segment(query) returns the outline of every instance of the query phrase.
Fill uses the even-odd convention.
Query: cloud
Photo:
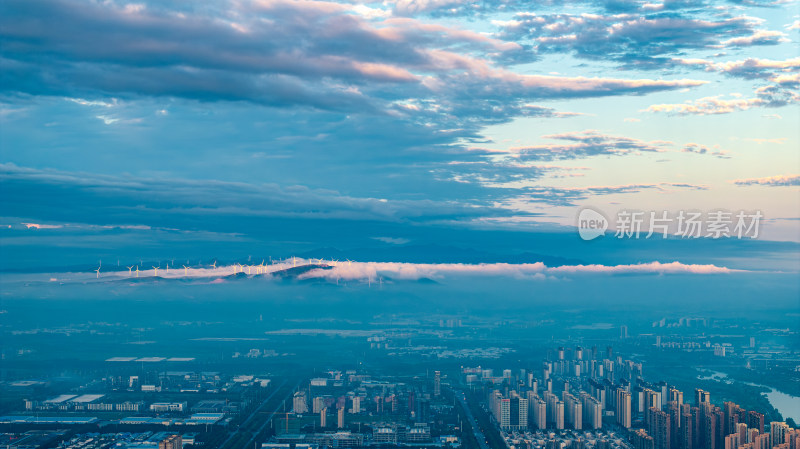
[[[629,265],[569,265],[554,267],[549,267],[542,263],[520,264],[497,263],[493,264],[421,264],[386,262],[354,262],[352,263],[339,263],[332,270],[314,270],[307,273],[303,278],[324,278],[330,281],[343,280],[371,280],[375,282],[381,277],[403,280],[416,280],[424,278],[439,278],[449,276],[505,276],[517,278],[527,278],[542,279],[557,275],[604,274],[724,274],[737,271],[713,265],[689,265],[678,262],[666,263],[655,262]]]
[[[410,240],[405,238],[391,237],[373,237],[373,239],[386,243],[396,245],[401,245],[406,244],[410,242]]]
[[[695,143],[687,143],[681,151],[687,153],[704,154],[708,154],[718,158],[725,159],[729,159],[730,157],[727,151],[713,150],[708,147],[707,146]]]
[[[748,110],[757,107],[780,107],[800,102],[800,94],[787,89],[783,89],[777,86],[766,86],[756,89],[756,97],[750,98],[741,98],[725,99],[720,96],[706,97],[695,100],[691,100],[678,104],[660,104],[652,105],[642,111],[657,113],[664,113],[678,115],[716,115]]]
[[[4,40],[4,89],[37,95],[83,93],[179,97],[208,101],[245,101],[280,107],[297,105],[336,110],[387,110],[387,100],[427,95],[450,79],[477,78],[483,83],[518,84],[519,93],[531,98],[647,92],[696,85],[683,82],[559,79],[514,75],[494,68],[491,64],[521,50],[520,45],[474,32],[406,18],[384,18],[378,26],[348,5],[323,1],[289,2],[282,1],[237,3],[222,18],[200,12],[190,14],[154,8],[132,10],[109,4],[78,3],[66,0],[4,1],[0,23]],[[388,97],[385,84],[397,85],[395,98]],[[32,55],[47,52],[46,61]]]
[[[796,186],[800,186],[800,175],[780,175],[776,176],[758,178],[742,179],[730,181],[739,186],[751,186],[755,185],[775,187]]]
[[[517,208],[525,211],[524,205],[530,203],[540,203],[553,206],[568,207],[576,207],[578,202],[594,196],[600,196],[626,194],[634,194],[649,190],[667,192],[669,187],[697,190],[707,190],[707,186],[684,183],[661,183],[659,184],[633,184],[610,186],[564,187],[540,186],[526,186],[519,189],[522,193],[503,203],[508,208]]]
[[[777,145],[783,144],[786,142],[787,138],[748,138],[750,139],[746,139],[746,140],[754,142],[758,144],[766,144],[764,143],[773,144],[779,144]]]
[[[64,227],[61,225],[42,224],[36,223],[20,223],[23,225],[28,229],[58,229]]]
[[[499,263],[469,264],[458,263],[438,264],[391,262],[375,262],[311,260],[297,258],[273,262],[269,264],[242,264],[210,266],[184,266],[179,263],[167,269],[167,265],[161,265],[156,268],[132,265],[128,271],[126,266],[116,271],[116,266],[105,272],[101,267],[99,275],[94,271],[87,273],[47,273],[62,282],[99,283],[137,279],[155,281],[161,279],[189,279],[215,283],[224,281],[226,277],[237,274],[251,278],[269,278],[273,273],[310,264],[310,269],[299,275],[298,279],[323,279],[333,283],[352,281],[376,284],[384,280],[413,281],[423,279],[441,279],[449,277],[506,277],[535,280],[554,279],[568,276],[634,274],[678,274],[701,275],[726,274],[747,271],[707,264],[686,264],[675,261],[668,263],[656,262],[621,265],[566,265],[549,267],[540,262],[519,264]],[[314,268],[313,265],[321,265],[326,268]]]
[[[689,50],[697,50],[760,45],[776,45],[786,41],[782,32],[758,29],[762,21],[745,16],[716,19],[707,19],[686,16],[681,13],[643,15],[639,14],[537,14],[522,12],[515,15],[512,20],[500,23],[502,38],[523,41],[529,38],[537,53],[541,54],[569,52],[580,58],[594,60],[612,60],[626,68],[657,69],[674,65],[678,60],[667,57],[671,55],[677,56]]]
[[[775,45],[779,43],[790,42],[786,37],[785,33],[775,31],[759,30],[748,36],[732,38],[721,43],[726,46],[737,47],[743,47],[757,45]]]
[[[717,71],[729,76],[734,77],[748,79],[768,79],[774,81],[776,77],[783,73],[796,73],[800,68],[800,57],[783,60],[774,60],[755,58],[748,58],[744,60],[719,63],[706,63],[707,70]]]
[[[205,180],[165,179],[125,176],[121,177],[24,168],[9,164],[0,164],[0,180],[5,188],[1,201],[5,216],[41,217],[48,220],[80,222],[91,219],[88,223],[110,225],[150,225],[164,227],[165,223],[224,220],[234,223],[237,219],[274,217],[394,221],[451,219],[509,213],[488,205],[426,200],[388,200],[380,198],[362,198],[346,196],[330,190],[312,189],[302,186],[280,186],[276,184],[254,184]]]
[[[774,60],[755,58],[748,58],[744,60],[719,63],[703,60],[678,59],[678,64],[703,67],[706,71],[722,73],[730,77],[752,80],[763,80],[769,83],[755,88],[755,97],[726,99],[721,96],[706,97],[680,104],[659,104],[650,106],[646,111],[653,112],[664,112],[672,114],[685,115],[691,114],[704,115],[723,114],[751,109],[755,107],[780,107],[797,103],[800,99],[797,89],[800,88],[800,58],[792,58],[784,60]]]

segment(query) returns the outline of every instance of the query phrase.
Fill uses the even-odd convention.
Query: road
[[[460,403],[467,417],[476,439],[481,449],[491,449],[487,443],[487,438],[481,430],[472,413],[466,401],[465,393],[459,390],[454,390],[455,396]]]
[[[225,448],[230,442],[238,434],[249,425],[252,420],[256,418],[261,411],[274,396],[276,394],[282,389],[286,382],[284,379],[279,386],[278,385],[268,397],[264,399],[260,405],[251,413],[245,421],[229,434],[228,438],[218,447]],[[243,447],[250,448],[249,444],[255,438],[257,434],[255,434],[248,441],[248,445]],[[260,432],[263,428],[269,420],[267,420],[259,429]],[[289,390],[290,394],[294,390]],[[270,420],[272,416],[270,415]]]
[[[253,433],[247,444],[243,448],[249,448],[251,443],[262,433],[265,428],[271,421],[281,408],[284,402],[290,398],[288,396],[281,401],[257,430],[253,432]],[[302,381],[300,379],[292,389],[288,390],[290,395],[298,389]],[[266,401],[265,401],[259,409],[264,407],[266,405]],[[253,416],[255,416],[255,412]]]

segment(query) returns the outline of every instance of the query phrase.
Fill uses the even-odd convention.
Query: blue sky
[[[800,92],[800,4],[795,1],[614,1],[470,2],[458,0],[317,1],[141,2],[51,0],[7,0],[0,5],[0,169],[5,249],[66,247],[74,229],[90,251],[131,251],[137,241],[153,242],[138,256],[158,258],[198,240],[236,256],[253,240],[284,252],[313,250],[316,246],[362,248],[368,241],[393,246],[418,242],[480,247],[489,234],[479,232],[469,245],[438,234],[441,229],[495,233],[571,232],[578,209],[589,205],[613,216],[617,210],[761,210],[765,217],[761,240],[800,242]],[[296,230],[328,227],[325,239],[288,237]],[[684,260],[708,253],[706,244],[682,252]],[[22,223],[51,224],[32,230]],[[506,248],[503,254],[538,248]]]

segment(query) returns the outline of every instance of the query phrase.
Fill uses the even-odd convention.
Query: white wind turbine
[[[137,264],[136,268],[136,272],[135,270],[136,276],[137,279],[139,276],[139,267]]]
[[[151,267],[154,269],[154,276],[158,276],[158,267],[154,266]]]
[[[99,278],[100,268],[99,266],[96,270],[93,271],[96,271],[96,278]]]
[[[185,265],[183,265],[184,271],[185,276],[188,276],[188,267]]]
[[[127,267],[129,271],[129,277],[132,273],[132,270],[134,266],[130,266],[128,267]]]

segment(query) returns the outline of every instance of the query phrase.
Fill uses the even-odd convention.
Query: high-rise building
[[[769,433],[764,433],[757,436],[752,444],[755,449],[771,449],[770,443],[771,437]]]
[[[522,430],[527,428],[528,424],[528,400],[519,396],[514,390],[509,393],[509,397],[504,397],[499,391],[495,390],[490,394],[490,407],[495,418],[503,430]]]
[[[307,404],[305,391],[299,391],[294,393],[293,400],[293,411],[298,414],[308,413],[308,404]]]
[[[785,442],[785,435],[789,430],[789,426],[784,422],[777,422],[775,421],[770,423],[770,447],[773,448]]]
[[[676,402],[679,406],[683,404],[683,395],[682,391],[679,390],[674,388],[670,388],[669,391],[669,401],[674,402]]]
[[[547,412],[546,403],[539,396],[534,396],[529,402],[531,422],[533,426],[537,429],[547,429]]]
[[[643,429],[637,429],[633,435],[633,445],[634,449],[654,449],[654,441],[653,437],[649,436],[647,432]]]
[[[583,411],[581,402],[574,396],[565,391],[562,396],[564,404],[565,418],[566,423],[572,428],[576,430],[581,430],[583,429],[582,425]]]
[[[631,393],[622,388],[618,388],[616,398],[616,408],[615,412],[618,424],[622,427],[629,429],[631,426]]]
[[[434,396],[437,397],[441,395],[441,372],[437,370],[434,374]]]
[[[648,388],[644,388],[642,397],[643,401],[643,405],[641,408],[645,415],[645,423],[650,425],[650,420],[651,414],[647,412],[652,408],[659,410],[661,410],[660,398],[658,393]],[[654,437],[653,438],[657,440],[656,435],[651,431],[647,433]]]
[[[760,432],[764,432],[764,415],[760,413],[753,411],[749,411],[747,417],[747,424],[749,428],[756,429]]]
[[[670,417],[667,413],[655,407],[652,407],[648,409],[649,420],[648,418],[648,433],[653,437],[654,443],[654,449],[671,449],[671,440],[670,431],[671,433]]]
[[[600,429],[602,426],[602,416],[603,408],[601,402],[596,398],[582,391],[581,396],[583,415],[583,426],[587,429]]]
[[[737,434],[730,434],[725,437],[724,442],[724,449],[738,449],[740,445],[739,435]]]
[[[621,327],[620,325],[620,339],[627,339],[628,337],[628,328],[626,325],[622,325]]]
[[[707,410],[704,415],[703,421],[701,424],[703,433],[701,443],[703,449],[720,449],[717,444],[717,435],[718,431],[717,429],[720,424],[718,421],[717,416],[713,411]]]
[[[339,407],[337,411],[337,428],[342,429],[345,427],[345,410],[343,407]]]
[[[739,436],[739,444],[749,443],[749,437],[748,428],[746,423],[737,423],[735,431]]]
[[[323,407],[319,412],[320,423],[320,427],[324,429],[325,428],[327,427],[327,408]]]
[[[165,439],[159,442],[159,449],[182,449],[182,439],[181,435],[175,434],[176,435],[171,435]]]
[[[678,449],[694,449],[693,442],[694,423],[690,412],[681,413],[678,443]]]
[[[701,389],[695,389],[695,406],[700,407],[702,407],[703,402],[704,403],[710,403],[710,393],[705,391]]]
[[[312,412],[315,413],[319,413],[324,407],[325,409],[325,402],[324,398],[320,396],[317,396],[313,398],[312,403]]]
[[[736,432],[736,426],[739,422],[740,411],[742,410],[738,405],[732,402],[727,401],[723,403],[724,417],[724,434],[729,435]],[[738,444],[738,440],[734,442]]]
[[[356,395],[351,398],[351,402],[352,406],[351,409],[351,413],[356,414],[357,414],[361,412],[361,397]]]

